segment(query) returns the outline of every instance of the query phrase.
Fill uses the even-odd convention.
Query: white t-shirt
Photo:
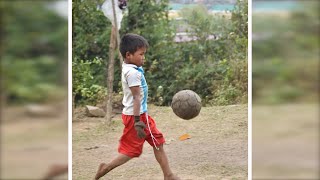
[[[121,78],[124,97],[122,102],[124,106],[124,108],[122,113],[126,115],[134,115],[133,112],[133,96],[130,87],[136,86],[140,86],[141,99],[140,114],[147,112],[147,107],[148,87],[144,76],[144,72],[142,68],[143,67],[137,67],[136,65],[123,63],[122,68],[122,74]]]

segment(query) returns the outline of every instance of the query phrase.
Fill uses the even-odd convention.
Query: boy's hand
[[[138,121],[136,121],[134,124],[134,127],[137,132],[137,136],[141,139],[145,138],[146,137],[146,133],[144,132],[144,128],[146,127],[145,123],[141,121],[136,122]]]

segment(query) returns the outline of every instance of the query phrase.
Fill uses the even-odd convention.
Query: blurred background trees
[[[68,128],[67,124],[68,120],[68,46],[68,3],[66,0],[52,1],[32,1],[17,0],[13,1],[0,1],[0,33],[1,38],[0,49],[1,67],[0,71],[1,97],[0,115],[1,119],[1,144],[0,179],[42,179],[51,165],[58,164],[65,164],[68,160]],[[61,178],[66,179],[68,174],[64,174]]]
[[[47,2],[32,3],[21,1],[10,2],[5,1],[1,3],[1,61],[1,70],[3,75],[1,80],[3,85],[2,93],[4,94],[3,100],[9,103],[42,102],[49,102],[66,97],[67,93],[66,89],[67,85],[67,50],[68,46],[67,39],[68,33],[67,20],[49,8],[53,5]]]
[[[319,88],[318,84],[319,82],[319,31],[320,25],[318,8],[319,8],[318,2],[308,1],[287,1],[288,5],[286,9],[261,12],[254,13],[252,25],[253,37],[252,52],[253,66],[252,71],[253,81],[252,85],[253,89],[253,98],[255,103],[281,103],[305,101],[313,101],[317,99]],[[281,4],[281,1],[278,2],[274,1],[274,7],[277,7],[277,3]]]
[[[169,0],[161,1],[152,0],[148,1],[137,0],[128,2],[120,32],[120,37],[128,32],[140,34],[148,40],[150,47],[147,52],[146,61],[144,67],[149,87],[149,102],[158,105],[169,105],[174,94],[183,89],[191,89],[200,95],[205,105],[223,105],[241,103],[247,103],[247,49],[248,15],[247,1],[238,1],[234,4],[234,9],[227,12],[214,13],[205,6],[200,4],[183,8],[176,17],[170,16],[170,4]],[[93,59],[100,59],[107,64],[109,39],[111,24],[101,11],[97,10],[97,4],[84,0],[84,1],[73,1],[73,63],[75,67],[85,66],[90,68],[86,71],[77,71],[73,73],[73,82],[81,82],[76,79],[82,77],[89,70],[92,78],[85,83],[86,89],[99,89],[103,92],[106,86],[104,78],[106,73],[105,65],[97,65]],[[105,94],[100,98],[94,97],[97,93],[88,96],[77,90],[81,84],[73,84],[73,89],[76,104],[82,104],[88,102],[95,104],[101,103],[104,99]],[[115,93],[121,93],[120,74],[120,64],[115,62],[115,78],[114,89]]]

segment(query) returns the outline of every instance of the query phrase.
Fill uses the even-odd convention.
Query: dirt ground
[[[234,179],[247,179],[247,105],[236,105],[235,106],[213,107],[204,107],[197,118],[187,121],[177,118],[169,107],[150,107],[150,114],[156,119],[158,128],[164,133],[167,142],[165,146],[173,171],[183,179],[191,180]],[[307,179],[318,179],[319,175],[319,104],[299,104],[297,105],[260,106],[253,105],[253,179],[290,179],[294,178]],[[4,110],[1,115],[1,170],[0,179],[38,179],[43,176],[51,164],[62,164],[67,162],[67,116],[65,111],[55,116],[45,117],[33,117],[26,115],[24,107],[11,107]],[[90,118],[85,116],[83,108],[76,109],[73,125],[73,180],[80,180],[92,179],[100,162],[107,162],[117,154],[118,140],[122,131],[122,127],[120,115],[116,114],[110,127],[105,126],[103,118]],[[131,160],[126,164],[114,170],[102,179],[132,179],[153,180],[162,179],[161,170],[154,157],[151,147],[146,143],[141,157]],[[178,137],[187,132],[192,138],[181,142]],[[65,174],[56,179],[67,179],[67,175]],[[143,174],[143,179],[136,173]]]
[[[67,108],[62,108],[59,113],[49,115],[43,114],[41,116],[37,115],[30,116],[26,111],[26,106],[17,106],[15,107],[8,107],[3,110],[1,116],[1,168],[0,179],[41,179],[48,171],[50,166],[54,164],[67,164],[68,160],[68,133],[67,112]],[[67,179],[67,173],[56,178],[63,180]]]
[[[252,156],[252,165],[253,179],[313,179],[315,180],[320,178],[320,170],[319,155],[320,149],[319,142],[319,129],[320,125],[319,118],[319,104],[285,104],[287,105],[262,106],[254,105],[252,109],[252,134],[253,136],[252,141],[253,145]]]
[[[170,107],[165,107],[149,106],[149,114],[156,120],[158,129],[162,131],[167,141],[164,147],[168,156],[172,170],[183,180],[242,179],[247,179],[247,172],[248,167],[247,162],[248,146],[247,105],[230,105],[232,106],[210,107],[203,107],[198,117],[188,121],[178,118],[172,111]],[[93,179],[98,166],[102,162],[108,162],[117,155],[118,141],[122,133],[123,127],[120,114],[114,116],[110,128],[105,124],[103,118],[93,118],[84,116],[85,110],[82,108],[75,109],[73,123],[73,144],[72,155],[73,163],[72,174],[74,180],[84,180]],[[156,161],[154,157],[152,147],[145,142],[143,154],[138,158],[134,158],[127,163],[115,169],[101,179],[132,180],[159,180],[163,179],[161,168]],[[179,137],[186,133],[190,134],[191,138],[183,141],[179,141]]]

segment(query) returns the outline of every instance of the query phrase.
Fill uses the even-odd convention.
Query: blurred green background
[[[1,59],[3,88],[1,92],[4,101],[8,103],[43,102],[49,102],[60,98],[66,94],[67,80],[67,50],[68,46],[67,41],[68,29],[66,17],[62,17],[53,10],[54,2],[28,1],[2,1],[1,5]]]
[[[253,179],[319,179],[320,175],[319,154],[320,154],[319,135],[319,76],[319,32],[320,28],[319,15],[319,1],[308,0],[304,1],[291,0],[285,1],[273,1],[253,0],[252,31],[252,99],[253,103],[252,108],[252,175]]]
[[[319,91],[318,87],[319,79],[319,13],[318,11],[319,3],[315,1],[287,1],[287,6],[277,10],[277,7],[282,5],[283,1],[274,1],[269,3],[265,1],[253,1],[252,34],[252,74],[253,80],[252,84],[253,98],[253,103],[268,103],[272,104],[276,103],[299,102],[316,102]],[[272,2],[274,8],[270,8],[264,11],[258,10],[261,8],[271,6]]]
[[[68,150],[68,129],[67,124],[68,116],[67,101],[68,93],[67,89],[68,85],[68,40],[67,1],[34,1],[17,0],[13,1],[0,1],[0,19],[1,45],[0,49],[1,61],[1,133],[1,168],[0,179],[42,179],[54,164],[67,164]],[[67,179],[66,173],[59,178]]]

